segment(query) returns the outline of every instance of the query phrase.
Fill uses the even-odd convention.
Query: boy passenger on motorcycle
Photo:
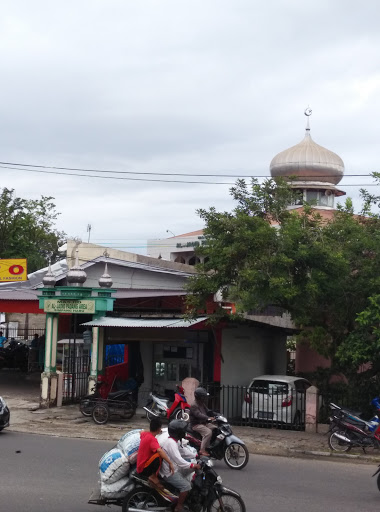
[[[207,450],[210,444],[213,429],[218,428],[210,422],[214,419],[212,411],[209,411],[206,405],[208,394],[205,388],[197,387],[194,392],[195,401],[190,408],[190,422],[191,428],[202,436],[201,448],[199,452],[200,455],[209,457],[210,455]]]
[[[162,443],[162,447],[173,462],[174,464],[175,470],[174,474],[170,474],[170,470],[167,463],[163,461],[160,471],[160,475],[164,480],[172,485],[180,491],[179,498],[176,506],[173,512],[181,512],[188,493],[191,488],[191,482],[185,477],[196,469],[200,469],[200,465],[191,463],[185,460],[181,455],[179,449],[178,442],[185,437],[187,427],[187,423],[182,420],[174,420],[169,423],[168,428],[169,438]]]
[[[162,423],[160,418],[153,418],[150,423],[150,430],[141,432],[140,437],[141,440],[137,456],[137,473],[141,476],[146,477],[155,486],[162,489],[163,487],[157,476],[163,460],[167,462],[169,475],[174,473],[174,468],[173,464],[165,452],[160,446],[156,438],[161,432]]]

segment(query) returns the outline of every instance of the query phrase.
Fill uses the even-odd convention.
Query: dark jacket
[[[204,424],[208,423],[208,418],[212,415],[204,403],[196,400],[190,408],[190,424],[191,426],[200,424]]]

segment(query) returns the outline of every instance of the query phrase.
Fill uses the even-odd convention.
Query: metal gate
[[[90,368],[91,360],[89,355],[78,356],[73,353],[64,358],[64,364],[63,366],[65,370],[63,376],[63,403],[75,403],[79,401],[81,397],[87,394],[88,382],[88,377],[90,373]]]

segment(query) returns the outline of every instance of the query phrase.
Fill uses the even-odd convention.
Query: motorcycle
[[[5,348],[0,348],[0,368],[8,368],[12,369],[19,368],[22,372],[27,372],[28,368],[29,347],[24,343],[11,339],[8,346]]]
[[[84,396],[80,400],[79,409],[83,416],[87,417],[91,417],[93,409],[95,405],[98,400],[106,400],[101,397],[100,389],[105,384],[104,380],[100,382],[96,382],[95,386],[91,388],[92,393]]]
[[[217,426],[213,431],[208,451],[211,457],[218,460],[222,460],[223,458],[228,467],[232,469],[242,469],[247,465],[249,458],[249,453],[247,448],[242,440],[234,435],[227,419],[221,415],[215,415],[215,420],[212,421]],[[190,425],[188,425],[187,433],[185,439],[189,441],[190,446],[193,446],[199,452],[201,445],[202,436],[199,433],[192,430]]]
[[[165,418],[169,421],[176,419],[181,419],[185,421],[189,421],[189,413],[190,407],[184,394],[184,390],[182,386],[177,385],[177,392],[175,393],[174,400],[169,408],[169,398],[152,393],[150,393],[150,397],[146,406],[142,408],[146,411],[146,418],[150,421],[155,417]]]
[[[329,434],[328,442],[330,449],[334,451],[347,452],[354,447],[361,447],[365,453],[365,448],[371,447],[376,448],[380,448],[380,422],[378,417],[376,416],[369,421],[365,421],[353,412],[339,407],[334,404],[329,404],[332,411],[331,417],[329,418],[330,422]],[[379,399],[375,398],[372,402],[376,407],[379,403]]]
[[[205,461],[204,458],[200,463],[201,469],[196,471],[192,480],[192,487],[187,496],[184,506],[193,512],[246,512],[246,508],[243,500],[238,493],[228,488],[223,486],[221,477],[216,473],[210,460]],[[131,475],[135,485],[134,489],[124,498],[122,505],[122,512],[137,512],[148,510],[151,512],[171,512],[178,500],[178,493],[172,486],[165,484],[165,489],[152,488],[147,480],[135,473]]]

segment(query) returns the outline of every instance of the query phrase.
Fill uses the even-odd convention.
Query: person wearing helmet
[[[166,461],[163,460],[160,471],[160,475],[164,481],[168,482],[180,491],[179,498],[174,512],[181,512],[188,492],[191,488],[191,482],[185,477],[190,473],[196,469],[200,469],[200,465],[188,462],[181,456],[178,443],[185,437],[187,424],[184,420],[174,420],[169,423],[168,428],[169,437],[163,441],[162,446],[168,457],[172,462],[174,466],[174,474],[170,474],[170,468]]]
[[[210,456],[207,450],[210,444],[212,433],[212,431],[217,427],[210,422],[214,420],[212,411],[207,408],[206,403],[208,395],[207,390],[199,386],[194,392],[195,401],[190,408],[190,422],[191,428],[202,436],[201,448],[199,454],[205,456]]]

